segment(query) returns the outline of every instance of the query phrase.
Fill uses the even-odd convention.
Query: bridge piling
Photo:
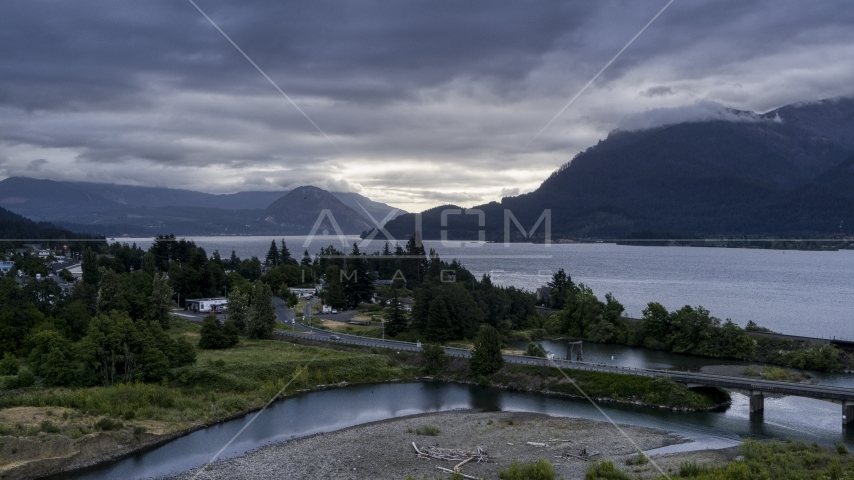
[[[750,399],[750,413],[755,413],[764,411],[764,396],[763,392],[759,391],[750,391],[749,397]]]
[[[844,426],[854,426],[854,402],[844,402],[842,406],[843,412],[842,418],[842,422]]]

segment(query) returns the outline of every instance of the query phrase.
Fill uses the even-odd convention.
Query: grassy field
[[[198,350],[196,364],[173,369],[161,382],[125,384],[84,388],[47,388],[36,386],[2,392],[0,396],[0,470],[19,463],[22,452],[27,451],[32,460],[52,458],[51,448],[71,448],[69,441],[92,439],[93,435],[113,438],[101,443],[105,451],[112,451],[119,445],[130,445],[142,438],[153,439],[152,435],[167,436],[194,426],[209,424],[261,407],[278,394],[286,395],[323,385],[346,383],[366,383],[413,379],[425,372],[426,361],[422,354],[336,344],[313,345],[310,339],[296,338],[289,342],[241,339],[236,347],[220,350]],[[728,398],[717,398],[713,392],[706,395],[690,391],[666,380],[601,373],[567,371],[592,397],[680,408],[706,408]],[[467,359],[450,359],[435,378],[534,391],[548,391],[577,395],[575,388],[554,369],[508,365],[487,379],[472,374]],[[172,335],[185,337],[194,345],[199,339],[199,325],[179,320],[170,331]],[[339,325],[345,333],[349,327],[363,335],[368,328],[380,333],[379,327]]]
[[[669,408],[706,409],[731,401],[729,395],[722,390],[712,389],[701,392],[692,391],[667,379],[608,373],[564,369],[566,373],[587,395],[593,398],[604,398],[633,403],[637,402],[650,406],[661,406]],[[492,380],[503,385],[511,385],[517,388],[543,390],[575,396],[581,395],[577,388],[557,369],[548,367],[507,365],[493,376]]]
[[[397,364],[382,355],[341,351],[324,348],[268,340],[248,340],[242,338],[238,346],[222,350],[199,350],[196,364],[176,369],[160,384],[124,384],[86,388],[30,388],[8,393],[0,398],[0,410],[15,407],[53,407],[73,409],[93,417],[104,416],[129,422],[151,420],[173,423],[182,428],[194,423],[207,423],[261,406],[286,385],[285,394],[323,384],[372,382],[415,377],[417,368]],[[198,341],[198,325],[187,324],[174,334],[185,336],[194,344]]]
[[[382,326],[350,325],[345,323],[328,320],[322,320],[321,326],[328,330],[350,334],[374,338],[382,338]]]

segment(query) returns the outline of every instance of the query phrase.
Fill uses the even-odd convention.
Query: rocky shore
[[[647,450],[684,442],[682,438],[661,430],[627,425],[620,426],[631,440],[627,439],[612,424],[584,419],[551,417],[545,415],[525,413],[455,411],[420,415],[383,421],[267,446],[235,458],[215,462],[171,478],[175,480],[204,479],[361,479],[450,478],[436,466],[452,469],[459,462],[420,458],[413,447],[413,442],[421,449],[432,446],[475,451],[478,447],[488,454],[489,462],[483,463],[469,462],[462,466],[462,473],[479,478],[497,478],[499,470],[507,468],[514,459],[521,462],[544,458],[553,464],[558,476],[567,479],[582,478],[590,464],[605,458],[632,475],[651,478],[660,474],[651,462],[641,465],[630,465],[637,456],[637,449]],[[680,462],[720,463],[735,455],[732,451],[699,451],[654,457],[654,461],[665,471],[678,471]],[[578,457],[583,450],[600,453],[588,459]]]

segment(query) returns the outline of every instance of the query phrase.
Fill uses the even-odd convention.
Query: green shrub
[[[747,439],[740,448],[744,459],[731,462],[724,466],[698,466],[693,463],[685,463],[680,467],[679,477],[703,480],[751,480],[755,478],[783,480],[822,479],[835,479],[852,478],[845,473],[854,470],[854,459],[848,456],[840,456],[837,451],[823,448],[814,443],[810,445],[800,441],[789,441],[781,442],[776,440],[765,443]]]
[[[649,463],[649,458],[643,451],[639,451],[636,455],[626,460],[626,465],[644,465]]]
[[[20,369],[17,376],[12,377],[8,377],[4,383],[3,387],[7,389],[14,389],[30,387],[35,384],[35,377],[33,373],[26,369]]]
[[[433,344],[423,344],[422,349],[422,355],[425,361],[424,370],[427,374],[435,375],[441,371],[449,361],[449,357],[441,346]]]
[[[218,349],[229,348],[237,345],[239,341],[238,330],[230,322],[224,325],[217,319],[215,315],[211,314],[205,317],[201,328],[198,346],[203,349]]]
[[[540,343],[534,342],[530,342],[527,347],[525,355],[535,357],[540,357],[544,358],[547,356],[547,352]]]
[[[631,480],[629,476],[616,468],[612,462],[603,460],[590,466],[585,475],[585,480]]]
[[[836,451],[841,455],[847,455],[849,452],[847,446],[843,443],[838,441],[835,445]]]
[[[109,418],[103,418],[95,423],[95,427],[101,430],[107,431],[118,430],[123,428],[124,426],[121,422],[113,420]]]
[[[60,428],[56,426],[51,422],[49,420],[45,420],[43,421],[42,421],[40,426],[42,431],[46,433],[58,433],[60,432]]]
[[[494,327],[487,325],[481,325],[479,333],[474,342],[474,348],[470,360],[470,365],[471,369],[475,374],[480,375],[487,376],[498,371],[504,365],[504,361],[501,350],[502,343],[500,334]]]
[[[2,360],[0,360],[0,375],[7,376],[17,375],[19,371],[19,365],[17,359],[12,353],[6,352],[4,355]]]
[[[680,464],[679,476],[683,478],[694,477],[698,476],[708,470],[700,466],[695,462],[684,462]]]
[[[831,463],[827,470],[827,475],[830,480],[840,480],[844,474],[844,470],[841,464],[838,459],[834,459]]]
[[[553,466],[545,459],[519,464],[516,460],[512,462],[508,469],[499,471],[499,478],[502,480],[554,480],[556,476]]]
[[[432,436],[436,436],[440,434],[440,429],[434,426],[430,425],[424,425],[416,429],[415,433],[419,435]]]

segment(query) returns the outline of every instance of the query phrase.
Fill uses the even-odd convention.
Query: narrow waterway
[[[730,366],[745,367],[752,363],[739,360],[707,358],[619,345],[584,342],[582,346],[584,362],[636,368],[670,370],[703,371],[704,367],[710,367],[724,365]],[[854,388],[854,375],[842,373],[830,373],[809,371],[810,382],[848,388]],[[539,342],[548,353],[554,354],[556,358],[566,358],[567,350],[567,340],[541,340]],[[518,341],[511,341],[509,347],[525,351],[527,347],[528,342]]]
[[[266,410],[221,454],[220,458],[233,457],[268,444],[381,420],[409,415],[458,409],[531,412],[551,415],[606,420],[591,404],[582,400],[522,392],[511,392],[495,388],[434,382],[364,385],[300,394],[276,403]],[[692,449],[721,448],[737,444],[745,437],[764,438],[791,438],[828,445],[841,440],[854,446],[854,431],[841,428],[841,406],[822,401],[789,397],[782,399],[766,398],[764,418],[750,418],[745,395],[733,394],[733,405],[724,412],[698,412],[686,413],[611,403],[600,404],[605,412],[616,422],[657,428],[675,433],[694,441],[689,444],[667,447],[659,452]],[[158,477],[185,471],[208,462],[255,414],[251,414],[191,434],[149,451],[128,457],[67,478],[92,479],[132,479]]]

